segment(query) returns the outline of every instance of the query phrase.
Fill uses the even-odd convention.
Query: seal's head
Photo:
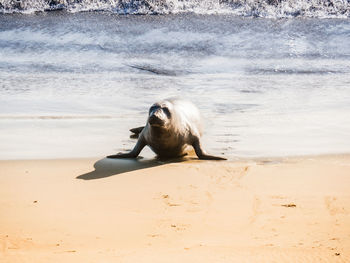
[[[157,103],[153,104],[149,110],[149,114],[148,121],[151,127],[165,128],[169,126],[170,121],[171,117],[171,110],[172,106],[170,102],[166,101],[165,101],[161,103]]]

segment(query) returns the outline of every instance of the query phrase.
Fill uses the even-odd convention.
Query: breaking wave
[[[350,0],[0,0],[0,13],[29,13],[62,10],[73,13],[77,12],[100,11],[109,12],[117,14],[134,14],[138,15],[151,14],[155,15],[160,14],[164,15],[169,14],[187,13],[206,14],[230,14],[239,16],[256,17],[276,18],[295,17],[337,18],[350,18]]]

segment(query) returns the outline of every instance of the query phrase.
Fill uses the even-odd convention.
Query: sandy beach
[[[235,0],[165,0],[120,1],[102,0],[0,0],[0,263],[259,263],[284,262],[317,263],[350,262],[350,0],[263,0],[257,1]],[[204,157],[197,143],[203,127],[200,143],[209,155],[227,157],[227,161],[200,161],[192,152],[182,160],[162,161],[156,158],[152,148],[161,155],[179,156],[181,146],[186,143],[195,147],[199,156]],[[136,144],[136,135],[129,130],[153,123],[156,128],[151,143],[145,129],[138,146],[148,143],[138,159],[105,159],[107,155],[130,152]],[[194,107],[163,103],[149,111],[153,104],[172,98],[189,100],[199,109],[202,121]]]
[[[151,159],[125,160],[112,160],[101,158],[87,159],[37,160],[22,160],[0,161],[0,262],[12,263],[25,262],[225,262],[350,262],[350,155],[335,155],[331,156],[218,161],[200,161],[191,157],[184,161],[166,163]]]

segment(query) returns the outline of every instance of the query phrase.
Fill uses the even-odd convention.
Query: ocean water
[[[46,1],[42,0],[14,1],[0,0],[0,159],[66,158],[103,156],[132,148],[136,141],[129,138],[131,128],[143,125],[146,121],[148,109],[153,102],[170,97],[180,97],[193,101],[201,111],[205,127],[203,141],[208,152],[233,158],[345,153],[350,153],[350,3],[346,1],[125,1]],[[140,155],[153,156],[149,149]]]

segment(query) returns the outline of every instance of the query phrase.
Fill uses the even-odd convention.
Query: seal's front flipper
[[[204,160],[227,160],[226,158],[220,157],[209,155],[203,150],[200,144],[200,143],[199,139],[196,139],[192,145],[199,159]]]
[[[109,158],[115,158],[113,159],[118,158],[134,158],[138,157],[136,156],[131,152],[127,153],[119,153],[114,155],[110,155],[106,157]]]
[[[199,156],[197,155],[199,159],[204,160],[227,160],[226,158],[215,156],[204,154],[203,154]]]
[[[130,129],[130,133],[131,132],[135,134],[140,134],[144,128],[146,126],[141,126],[143,127],[139,127]]]
[[[145,140],[144,139],[142,135],[141,138],[139,138],[135,146],[131,152],[127,153],[121,153],[113,155],[110,155],[106,157],[108,158],[136,158],[144,147],[146,146]]]

